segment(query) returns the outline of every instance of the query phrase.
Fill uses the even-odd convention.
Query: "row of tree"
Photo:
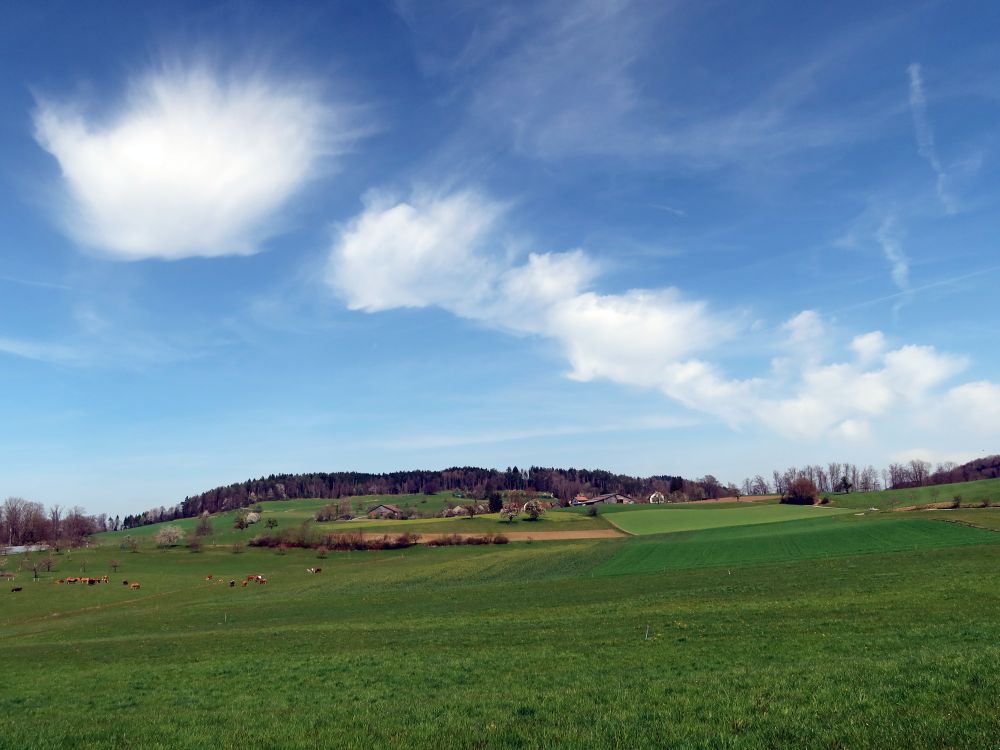
[[[893,463],[879,471],[873,465],[861,466],[848,462],[831,462],[825,465],[810,465],[773,471],[770,480],[759,474],[744,480],[741,486],[741,494],[748,495],[787,494],[796,479],[805,478],[812,482],[819,492],[871,492],[886,489],[898,489],[988,479],[1000,477],[1000,456],[990,456],[960,465],[950,462],[941,463],[934,467],[930,462],[919,460]]]
[[[66,509],[57,504],[46,509],[42,504],[17,497],[8,497],[0,506],[0,545],[12,546],[45,543],[68,546],[80,544],[88,535],[109,529],[107,515],[89,515],[79,506]]]

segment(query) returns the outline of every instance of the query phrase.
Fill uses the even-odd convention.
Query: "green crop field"
[[[743,504],[695,505],[624,506],[642,510],[609,514],[611,523],[629,533],[639,535],[654,534],[756,524],[762,524],[828,517],[851,512],[847,509],[812,506],[765,504],[757,505]]]
[[[929,513],[823,514],[771,523],[732,523],[740,509],[699,506],[652,511],[668,516],[719,514],[714,528],[613,539],[331,554],[320,560],[312,550],[158,549],[143,535],[137,553],[120,548],[120,535],[101,535],[101,546],[59,553],[52,573],[18,573],[19,592],[0,591],[0,748],[102,748],[663,747],[726,748],[995,747],[1000,727],[995,697],[1000,693],[1000,541],[994,509],[959,511],[962,523],[948,523]],[[59,577],[109,574],[113,583],[90,586],[53,583]],[[228,586],[252,573],[267,576],[267,585]],[[6,570],[16,570],[23,557],[10,556]],[[643,517],[642,510],[607,515]],[[141,582],[136,592],[120,581]],[[310,512],[306,503],[288,513]]]
[[[625,546],[612,558],[595,568],[594,573],[600,575],[639,573],[700,567],[741,565],[857,555],[882,552],[915,550],[979,544],[994,544],[1000,542],[997,532],[931,520],[902,519],[885,522],[847,523],[831,517],[774,524],[719,527],[696,534],[674,534]]]

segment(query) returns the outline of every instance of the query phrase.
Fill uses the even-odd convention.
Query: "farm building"
[[[381,504],[370,508],[367,512],[368,518],[390,518],[395,519],[402,518],[403,514],[402,510],[398,506],[391,504]]]
[[[577,496],[572,502],[573,505],[615,504],[634,504],[635,500],[627,496],[617,493],[609,493],[607,494],[599,495],[592,498],[588,498],[582,494]]]

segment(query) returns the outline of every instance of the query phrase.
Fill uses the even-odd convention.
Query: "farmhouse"
[[[391,504],[381,504],[370,508],[367,512],[367,516],[372,519],[379,518],[383,519],[387,518],[394,519],[402,518],[403,514],[402,510],[398,506]]]
[[[592,498],[588,498],[584,495],[580,494],[570,503],[577,506],[584,505],[607,504],[634,504],[635,500],[627,496],[617,493],[609,493],[607,494],[599,495]]]

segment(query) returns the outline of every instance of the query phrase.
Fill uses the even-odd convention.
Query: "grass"
[[[114,545],[58,555],[58,570],[37,583],[20,574],[18,595],[3,591],[0,612],[0,748],[177,748],[454,747],[461,748],[568,747],[815,748],[848,747],[994,747],[1000,726],[994,700],[1000,689],[1000,597],[996,574],[1000,559],[1000,534],[899,512],[735,526],[636,538],[331,554],[321,562],[311,550],[190,553],[142,546],[139,553],[122,552]],[[82,587],[50,583],[57,576],[104,573],[112,557],[123,563],[113,585]],[[227,581],[260,572],[270,583],[233,588],[204,581],[208,572]],[[143,583],[140,592],[121,586],[122,578]]]
[[[780,522],[827,517],[851,512],[845,509],[834,509],[822,506],[801,506],[768,504],[752,505],[735,503],[731,505],[645,506],[631,506],[645,509],[628,512],[611,513],[608,517],[614,525],[631,534],[642,535]]]
[[[889,510],[900,507],[950,501],[959,494],[962,504],[974,504],[988,500],[1000,505],[1000,478],[955,484],[949,484],[865,493],[827,493],[827,497],[837,506],[860,509],[872,507],[882,510]]]
[[[715,566],[736,566],[957,546],[1000,543],[1000,537],[994,532],[931,520],[901,519],[887,522],[845,523],[833,518],[819,518],[778,524],[715,528],[698,534],[672,534],[625,546],[614,557],[595,568],[595,575],[618,575]]]
[[[583,530],[612,528],[608,521],[558,510],[546,512],[536,523],[522,518],[512,524],[501,521],[498,514],[487,514],[470,519],[466,517],[444,518],[430,517],[402,521],[365,519],[347,522],[315,523],[313,519],[316,511],[334,501],[323,499],[296,499],[284,501],[266,501],[259,504],[263,512],[259,522],[243,530],[234,529],[237,510],[210,515],[214,532],[203,540],[206,545],[227,546],[237,542],[246,543],[256,535],[272,531],[265,525],[270,518],[276,521],[275,531],[299,527],[303,522],[311,522],[315,529],[325,532],[350,531],[436,533],[498,533],[505,530],[538,531],[568,528],[561,524],[573,524],[572,529]],[[352,497],[356,513],[386,501],[405,507],[417,507],[421,512],[432,513],[439,511],[448,502],[461,505],[464,499],[454,498],[451,493],[440,493],[434,496],[415,495]],[[192,533],[200,521],[196,517],[98,535],[102,541],[119,543],[127,537],[147,543],[165,525],[178,525],[187,533]]]

